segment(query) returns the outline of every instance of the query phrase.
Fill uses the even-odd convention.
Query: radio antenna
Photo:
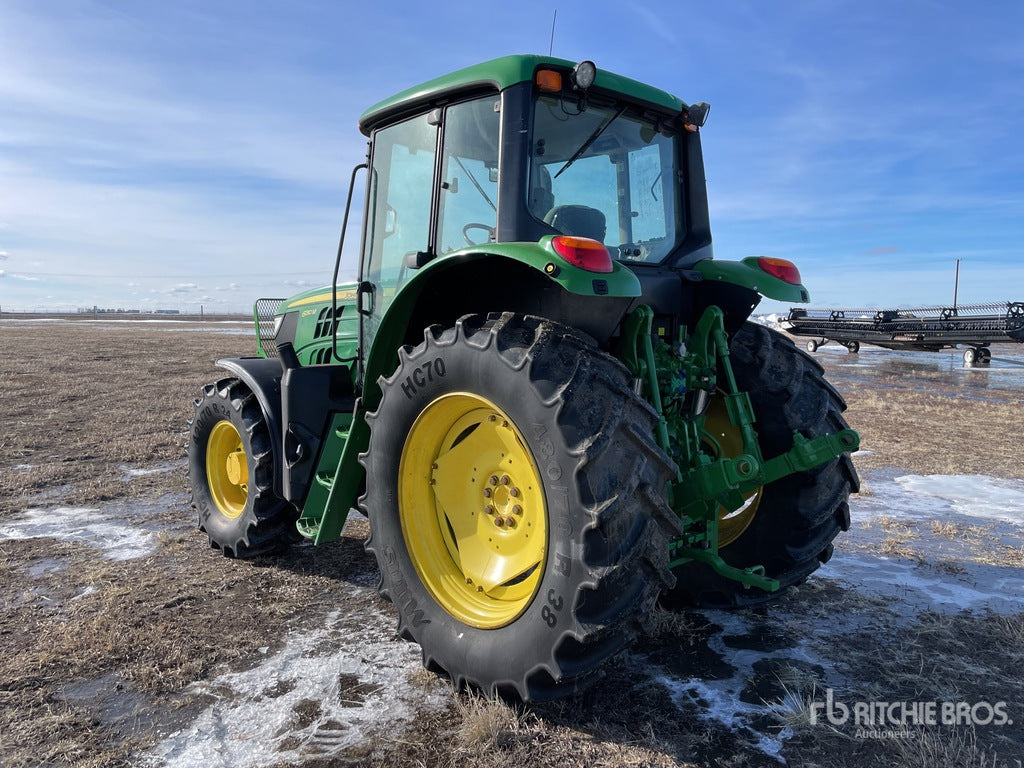
[[[553,43],[555,31],[555,27],[557,18],[557,8],[555,8],[553,14],[549,47],[549,56],[551,56],[553,52]]]

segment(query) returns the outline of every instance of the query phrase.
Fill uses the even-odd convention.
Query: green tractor
[[[777,258],[713,261],[700,133],[709,109],[594,66],[541,56],[509,56],[477,65],[411,88],[368,109],[359,126],[369,139],[367,161],[353,171],[332,284],[288,299],[256,302],[257,357],[218,360],[228,376],[205,387],[190,425],[189,474],[200,527],[226,556],[244,558],[279,552],[304,536],[318,544],[337,539],[353,504],[368,517],[382,594],[397,608],[399,635],[421,644],[424,664],[457,685],[526,701],[551,699],[578,691],[596,678],[604,662],[631,644],[651,619],[658,599],[673,605],[737,606],[762,602],[804,579],[831,556],[833,539],[850,525],[848,497],[859,485],[849,454],[860,442],[842,417],[845,404],[817,364],[782,335],[747,320],[762,296],[794,303],[810,299],[794,264]],[[367,176],[358,281],[338,284],[339,266],[357,173]]]

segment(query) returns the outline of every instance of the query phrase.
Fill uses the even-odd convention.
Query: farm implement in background
[[[962,356],[966,365],[985,364],[991,360],[990,344],[1024,342],[1024,302],[1006,302],[950,307],[874,310],[792,308],[783,323],[785,330],[794,336],[807,337],[806,347],[811,353],[831,340],[856,353],[862,342],[886,348],[936,351],[947,348],[966,347]]]

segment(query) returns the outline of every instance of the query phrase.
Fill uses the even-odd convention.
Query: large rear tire
[[[211,545],[229,557],[248,558],[282,551],[300,538],[295,526],[298,515],[297,509],[273,493],[275,465],[267,424],[256,398],[245,384],[234,378],[226,378],[204,386],[202,397],[195,399],[195,416],[191,422],[188,449],[188,469],[192,495],[191,502],[198,514],[199,526],[209,537]]]
[[[368,451],[360,457],[367,471],[366,494],[359,500],[372,527],[367,549],[375,554],[381,570],[380,593],[396,604],[400,635],[421,645],[425,667],[449,676],[455,685],[534,702],[571,694],[593,681],[601,664],[636,639],[661,589],[674,581],[667,567],[667,534],[676,519],[666,502],[666,483],[675,469],[653,440],[654,411],[633,392],[627,369],[576,331],[541,318],[507,314],[463,317],[453,328],[430,327],[418,347],[400,349],[397,371],[380,381],[382,399],[376,412],[367,416],[372,431]]]
[[[721,577],[705,565],[693,561],[673,569],[678,583],[665,597],[666,603],[721,607],[749,605],[769,601],[788,587],[800,583],[832,556],[834,537],[850,527],[849,496],[860,484],[848,453],[812,470],[786,477],[750,493],[746,509],[720,521],[720,535],[727,535],[719,553],[728,564],[740,568],[763,564],[768,576],[780,580],[780,592],[770,593]],[[842,414],[846,406],[840,394],[825,380],[821,366],[781,334],[748,322],[735,334],[730,347],[731,361],[739,389],[749,393],[756,420],[755,426],[765,460],[787,452],[792,446],[794,429],[809,438],[848,428]],[[715,435],[718,443],[742,445],[727,419],[716,419],[722,434]]]

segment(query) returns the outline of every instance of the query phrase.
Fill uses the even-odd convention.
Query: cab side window
[[[420,116],[378,131],[375,136],[370,178],[366,228],[365,279],[374,285],[373,309],[366,328],[371,338],[379,321],[396,292],[404,271],[404,261],[407,254],[426,251],[429,243],[431,200],[435,164],[437,128],[429,123],[426,116]]]
[[[500,125],[497,96],[491,96],[451,106],[446,110],[443,149],[442,182],[440,192],[440,224],[438,232],[437,251],[441,254],[471,245],[493,242],[497,218],[498,182],[498,152]]]

